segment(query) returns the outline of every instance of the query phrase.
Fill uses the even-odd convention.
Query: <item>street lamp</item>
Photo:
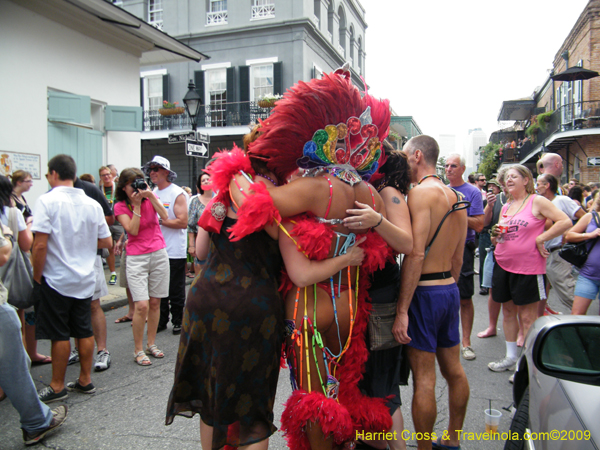
[[[193,131],[196,131],[197,123],[197,116],[199,112],[201,104],[201,99],[200,95],[196,92],[195,87],[193,80],[190,80],[188,87],[188,91],[183,99],[184,104],[191,121]]]

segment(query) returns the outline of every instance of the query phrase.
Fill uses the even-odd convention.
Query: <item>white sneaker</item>
[[[467,347],[463,347],[461,352],[464,359],[467,360],[472,360],[476,359],[476,355],[472,347],[468,346]]]
[[[71,365],[76,363],[79,362],[79,355],[77,347],[75,347],[74,350],[71,351],[69,356],[68,365]]]
[[[506,357],[499,361],[489,363],[488,366],[489,369],[495,372],[501,372],[509,370],[514,370],[516,365],[516,361],[510,358]]]
[[[109,352],[106,350],[102,350],[97,353],[97,355],[95,365],[95,371],[101,371],[105,370],[109,368],[111,363],[111,358]]]

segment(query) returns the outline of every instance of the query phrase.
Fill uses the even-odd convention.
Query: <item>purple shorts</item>
[[[454,283],[449,285],[417,286],[408,313],[409,321],[408,334],[411,339],[409,346],[419,350],[435,353],[437,348],[449,348],[460,344],[459,321],[460,298],[458,286]]]

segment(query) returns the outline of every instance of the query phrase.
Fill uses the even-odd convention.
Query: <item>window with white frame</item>
[[[273,83],[274,79],[273,74],[273,63],[268,63],[266,64],[260,64],[252,65],[251,68],[250,83],[251,101],[256,101],[262,98],[266,95],[273,95]]]
[[[162,0],[149,0],[148,5],[148,23],[152,25],[157,28],[162,30],[163,26],[163,11]]]
[[[151,110],[157,110],[163,107],[163,77],[164,76],[160,75],[155,76],[145,77],[145,85],[147,86],[146,93],[147,104],[145,105],[146,109]]]
[[[227,6],[227,0],[209,0],[209,6],[207,14],[207,25],[226,24],[228,19]]]
[[[251,19],[254,20],[266,19],[275,17],[275,7],[274,0],[252,0],[252,14]]]
[[[219,68],[217,69],[207,70],[205,74],[205,92],[210,110],[210,121],[207,121],[207,126],[226,126],[226,120],[227,86],[227,81],[226,68]]]

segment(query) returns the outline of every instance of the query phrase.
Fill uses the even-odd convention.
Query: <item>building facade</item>
[[[191,129],[186,113],[173,116],[162,116],[158,110],[164,101],[181,103],[188,89],[188,82],[192,79],[203,104],[198,121],[198,131],[210,136],[210,155],[220,149],[231,148],[234,143],[241,145],[241,137],[249,131],[249,125],[267,117],[271,109],[261,101],[266,97],[283,94],[286,89],[301,80],[308,80],[349,63],[353,81],[358,86],[363,87],[360,77],[364,75],[365,11],[357,0],[123,0],[116,3],[127,11],[152,23],[173,37],[210,56],[210,60],[199,63],[159,64],[145,66],[141,72],[140,95],[144,113],[144,130],[142,134],[142,160],[150,160],[155,153],[167,157],[178,174],[178,183],[193,186],[195,179],[208,160],[185,156],[184,144],[168,144],[168,134]]]
[[[561,81],[552,79],[569,68],[578,67],[598,72],[600,68],[600,0],[590,0],[555,55],[552,72],[541,88],[530,97],[504,102],[498,120],[515,120],[515,125],[509,129],[498,131],[491,136],[494,142],[505,143],[514,140],[519,143],[516,149],[503,152],[503,163],[523,163],[535,172],[535,164],[543,152],[555,152],[563,158],[563,170],[562,184],[574,177],[584,183],[600,181],[600,76],[585,80]]]

